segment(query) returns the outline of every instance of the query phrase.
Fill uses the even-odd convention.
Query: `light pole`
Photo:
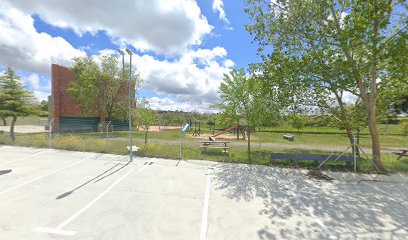
[[[130,161],[134,160],[133,159],[133,152],[132,145],[133,147],[132,138],[132,111],[131,113],[132,107],[132,67],[132,58],[133,52],[128,48],[126,48],[126,52],[129,54],[130,58],[130,62],[129,77],[129,125],[130,149]]]
[[[133,52],[129,49],[127,47],[126,51],[130,56],[130,67],[128,84],[129,104],[129,144],[130,142],[129,151],[130,161],[133,161],[133,152],[132,145],[133,147],[132,138],[132,111],[131,113],[132,107],[132,93],[133,91],[131,90],[132,86],[131,68],[132,66],[132,58]],[[125,53],[123,50],[119,49],[118,51],[122,57],[122,66],[123,78],[125,78],[124,69],[124,57]]]

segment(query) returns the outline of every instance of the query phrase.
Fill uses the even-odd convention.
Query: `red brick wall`
[[[54,64],[53,63],[51,67],[52,85],[52,112],[54,120],[53,125],[53,131],[59,131],[59,118],[63,116],[67,116],[78,117],[83,116],[80,111],[79,106],[68,94],[69,83],[75,78],[73,72],[68,68]],[[87,117],[95,117],[99,115],[95,113],[91,114],[92,115],[87,114]]]
[[[80,111],[79,105],[70,97],[68,93],[69,83],[74,80],[75,77],[73,72],[69,68],[61,66],[54,64],[51,65],[52,87],[52,117],[54,118],[53,127],[53,131],[58,132],[60,127],[59,121],[60,117],[82,117],[84,116]],[[100,117],[100,122],[104,122],[104,116],[100,116],[96,111],[87,113],[86,117]],[[128,87],[124,88],[122,93],[123,97],[127,102],[128,96]],[[133,108],[137,107],[134,100],[133,104]]]

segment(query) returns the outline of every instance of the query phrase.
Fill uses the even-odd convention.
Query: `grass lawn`
[[[346,132],[345,131],[338,128],[332,127],[307,127],[307,126],[301,129],[300,128],[300,133],[313,133],[320,134],[325,133],[330,134],[343,134]],[[404,132],[403,125],[399,124],[377,124],[380,133],[387,135],[404,135]],[[298,129],[295,128],[289,125],[285,126],[261,128],[262,131],[282,132],[293,133],[298,133]],[[361,134],[368,135],[369,135],[369,131],[368,128],[364,128],[361,132]]]
[[[251,160],[248,160],[246,141],[234,139],[234,136],[230,135],[230,150],[228,155],[223,154],[220,150],[214,149],[203,152],[199,148],[200,142],[207,139],[205,138],[192,137],[191,134],[183,134],[183,159],[198,159],[229,162],[260,164],[266,165],[270,164],[268,153],[273,152],[322,153],[342,152],[349,144],[347,136],[343,134],[295,134],[295,141],[291,142],[287,141],[282,138],[282,133],[274,133],[256,132],[251,135]],[[109,140],[106,139],[106,133],[87,133],[65,134],[54,134],[52,137],[52,147],[54,148],[70,150],[100,152],[119,154],[127,154],[126,146],[128,145],[128,139],[129,133],[125,131],[109,133]],[[159,157],[164,158],[179,159],[179,144],[180,134],[179,130],[167,130],[158,132],[149,132],[148,138],[149,142],[144,146],[144,131],[133,131],[134,144],[142,148],[134,154],[138,156]],[[49,146],[49,139],[47,134],[44,133],[40,134],[17,134],[16,139],[16,145],[36,147],[41,147],[45,148]],[[397,161],[395,155],[391,153],[383,153],[382,157],[386,168],[390,172],[408,172],[408,157]],[[408,145],[408,137],[404,136],[388,135],[381,135],[381,140],[382,148],[406,148]],[[332,170],[347,170],[344,163],[330,164],[325,167]],[[361,172],[370,172],[372,169],[368,161],[361,161],[359,167]],[[368,135],[361,138],[361,145],[364,147],[370,147],[370,140]],[[8,135],[0,135],[0,144],[10,144]],[[307,162],[300,162],[300,166],[305,167],[316,167],[315,163]],[[281,161],[277,165],[286,166],[290,166],[289,162]],[[259,143],[262,138],[262,158]],[[208,130],[202,134],[211,134]]]
[[[259,132],[251,134],[251,141],[257,142],[261,140],[266,143],[278,143],[295,145],[305,145],[305,144],[313,146],[342,146],[345,148],[350,144],[349,140],[346,134],[293,134],[295,137],[295,141],[289,142],[282,138],[283,133],[266,133],[264,132],[260,133]],[[392,135],[380,135],[381,148],[404,148],[408,147],[408,136]],[[369,135],[360,136],[360,147],[371,147],[371,139]]]

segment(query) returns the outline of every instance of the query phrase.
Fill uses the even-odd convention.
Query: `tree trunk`
[[[375,112],[374,114],[371,110],[368,114],[368,126],[370,131],[372,150],[373,158],[373,162],[374,164],[379,170],[384,171],[384,167],[381,158],[380,143],[378,130],[377,126]]]
[[[7,122],[4,116],[3,118],[2,116],[3,126],[7,126]]]
[[[378,74],[377,70],[378,58],[378,50],[377,48],[379,32],[379,20],[375,18],[374,25],[374,33],[376,37],[371,38],[373,41],[374,51],[373,51],[371,72],[370,91],[369,95],[367,87],[363,83],[363,78],[358,69],[356,62],[353,58],[350,50],[346,42],[342,37],[342,30],[339,18],[336,14],[333,4],[331,7],[331,11],[333,16],[335,20],[335,25],[339,35],[339,41],[348,61],[350,64],[353,75],[357,83],[360,90],[362,100],[365,105],[367,113],[369,130],[370,132],[372,148],[373,160],[375,166],[380,170],[384,170],[383,164],[381,160],[381,156],[379,136],[376,122],[376,118],[377,82],[377,78]]]
[[[149,128],[147,127],[146,126],[145,137],[145,146],[146,146],[148,139],[148,132]]]
[[[249,126],[246,128],[248,129],[247,132],[248,149],[248,160],[251,161],[251,155],[250,140],[250,135]]]
[[[10,127],[10,137],[13,144],[15,141],[15,136],[14,129],[17,118],[16,116],[13,116]]]

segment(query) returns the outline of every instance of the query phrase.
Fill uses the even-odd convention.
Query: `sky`
[[[214,111],[210,106],[221,101],[218,90],[224,74],[235,68],[246,68],[250,63],[261,62],[260,58],[256,53],[257,45],[252,43],[253,39],[245,29],[245,25],[250,21],[244,10],[244,0],[118,0],[114,1],[82,0],[47,0],[37,1],[15,0],[2,0],[0,7],[0,74],[8,66],[14,68],[20,76],[27,89],[33,91],[39,101],[46,100],[51,91],[50,64],[55,63],[66,66],[71,66],[73,57],[91,55],[96,58],[103,55],[112,55],[119,57],[116,49],[128,47],[134,51],[133,63],[144,82],[139,90],[139,97],[146,97],[153,109],[210,112]]]

